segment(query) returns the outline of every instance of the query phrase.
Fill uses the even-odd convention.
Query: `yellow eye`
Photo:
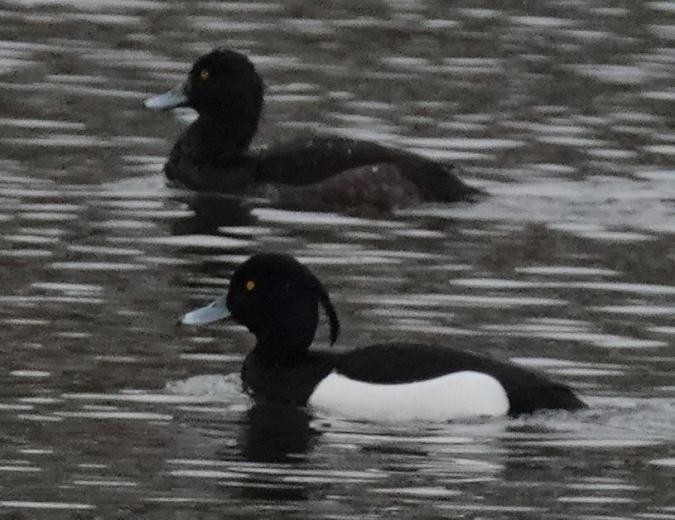
[[[252,291],[255,287],[256,284],[255,283],[253,280],[249,280],[245,283],[245,287],[246,291]]]
[[[200,78],[204,81],[208,80],[210,75],[209,70],[207,69],[202,69],[200,73]]]

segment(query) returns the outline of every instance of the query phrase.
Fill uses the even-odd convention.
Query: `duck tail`
[[[459,176],[462,172],[458,167],[452,164],[441,165],[431,181],[427,186],[429,199],[441,202],[477,202],[488,195],[488,192],[472,186],[464,182]]]

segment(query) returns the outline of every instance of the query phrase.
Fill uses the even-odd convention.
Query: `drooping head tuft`
[[[330,323],[330,339],[332,344],[337,340],[340,326],[338,318],[327,291],[323,285],[310,270],[291,256],[280,254],[266,253],[254,255],[238,267],[231,278],[227,301],[227,305],[235,320],[246,326],[257,336],[258,344],[266,348],[277,347],[295,351],[303,351],[308,349],[314,337],[318,322],[318,304],[323,307]]]

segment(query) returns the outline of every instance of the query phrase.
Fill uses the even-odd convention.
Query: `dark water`
[[[148,519],[293,518],[675,518],[675,356],[673,352],[675,329],[675,3],[668,1],[641,2],[583,1],[207,2],[17,0],[0,2],[0,320],[3,332],[0,344],[0,518]],[[588,412],[489,422],[399,426],[352,423],[307,416],[302,410],[254,408],[239,389],[238,369],[252,339],[235,325],[178,330],[175,317],[223,290],[234,266],[256,250],[288,251],[311,266],[330,288],[344,327],[338,348],[396,339],[443,343],[523,363],[575,387],[592,406]],[[267,101],[259,144],[311,130],[370,138],[462,164],[467,179],[495,194],[481,205],[419,208],[382,220],[280,211],[257,201],[198,196],[165,188],[159,170],[179,127],[170,116],[143,112],[140,100],[177,82],[197,54],[223,44],[249,53],[266,79]],[[325,326],[318,341],[326,346]]]

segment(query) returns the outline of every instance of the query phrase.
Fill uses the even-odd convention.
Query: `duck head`
[[[256,254],[237,268],[231,278],[228,292],[207,306],[187,313],[178,322],[182,324],[191,325],[204,324],[231,317],[255,335],[257,339],[256,348],[275,357],[301,354],[305,353],[313,341],[318,323],[318,305],[322,305],[329,319],[331,345],[335,342],[339,333],[339,321],[326,289],[308,269],[290,256],[279,254]]]
[[[224,131],[232,135],[232,129],[236,127],[242,149],[247,147],[255,134],[263,105],[263,83],[254,66],[245,55],[232,50],[219,48],[198,58],[192,67],[186,80],[166,93],[148,98],[143,102],[146,108],[154,110],[166,110],[179,107],[191,107],[199,113],[200,118],[208,122],[213,132]]]

